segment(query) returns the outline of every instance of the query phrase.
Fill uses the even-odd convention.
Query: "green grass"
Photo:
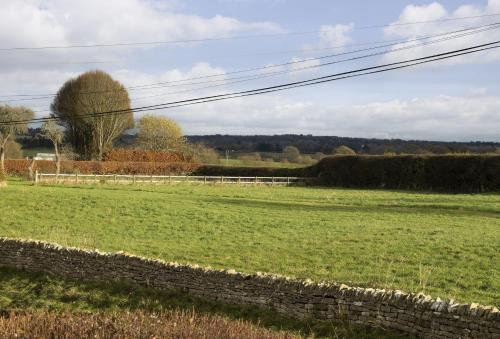
[[[20,181],[11,181],[8,187],[0,189],[3,212],[0,216],[0,236],[40,239],[67,245],[111,251],[125,250],[130,253],[184,263],[192,263],[219,268],[232,268],[245,272],[273,272],[296,277],[341,282],[351,285],[401,289],[413,292],[423,291],[442,298],[450,297],[462,302],[476,302],[500,306],[500,194],[454,195],[380,191],[309,188],[209,186],[184,185],[164,186],[36,186]]]
[[[0,268],[0,314],[15,311],[26,312],[49,311],[61,312],[68,311],[78,314],[84,312],[101,312],[117,314],[123,311],[132,311],[141,310],[149,312],[160,313],[175,310],[194,311],[199,314],[216,314],[228,316],[234,319],[243,319],[269,329],[290,331],[295,334],[341,338],[403,338],[404,336],[378,329],[373,330],[351,326],[343,323],[298,321],[282,316],[271,310],[209,302],[196,298],[191,297],[179,291],[172,290],[164,291],[141,287],[130,283],[113,281],[101,282],[85,282],[68,279],[63,279],[40,273],[28,273],[10,269]]]
[[[54,153],[54,149],[52,148],[38,147],[40,148],[24,148],[22,149],[23,153],[23,157],[33,157],[37,155],[39,153]]]
[[[221,158],[219,165],[225,166],[238,167],[262,167],[285,168],[296,168],[308,166],[305,164],[291,163],[287,162],[267,161],[259,160],[261,161],[245,161],[238,159],[230,159],[226,160],[225,158]]]

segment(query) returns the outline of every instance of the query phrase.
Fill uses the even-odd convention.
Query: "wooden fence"
[[[185,183],[216,184],[230,184],[253,185],[297,185],[306,183],[306,178],[294,177],[247,177],[225,176],[176,176],[170,175],[166,176],[150,175],[120,175],[110,174],[106,175],[92,174],[59,174],[35,173],[35,183],[61,183],[84,184],[106,183],[111,184],[143,183],[162,184]]]

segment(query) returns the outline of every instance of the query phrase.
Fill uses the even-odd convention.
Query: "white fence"
[[[108,174],[104,175],[92,174],[57,174],[36,173],[35,178],[35,183],[64,183],[81,184],[104,183],[114,184],[141,183],[160,184],[183,183],[220,184],[262,185],[294,185],[306,183],[306,178],[294,177],[247,177],[225,176],[175,176],[171,175],[167,176],[147,175],[122,175]]]

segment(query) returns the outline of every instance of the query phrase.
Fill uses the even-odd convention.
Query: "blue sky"
[[[15,101],[17,94],[53,94],[67,79],[87,70],[97,68],[107,71],[127,86],[132,86],[218,75],[217,87],[207,88],[203,85],[173,86],[130,92],[134,107],[194,97],[262,87],[466,47],[478,43],[500,40],[500,28],[428,46],[419,45],[407,50],[351,62],[299,70],[291,67],[269,68],[254,75],[272,71],[286,71],[290,73],[264,79],[233,83],[227,72],[294,61],[297,69],[317,65],[320,61],[307,59],[360,49],[352,44],[399,39],[402,43],[410,39],[493,23],[500,21],[500,16],[368,29],[362,27],[432,20],[443,20],[500,13],[500,0],[468,1],[358,1],[224,0],[201,1],[161,0],[89,0],[85,1],[51,0],[2,0],[0,7],[0,45],[4,47],[29,47],[161,41],[313,31],[314,33],[194,43],[126,47],[14,51],[0,51],[0,99],[11,104],[24,104],[36,110],[39,117],[48,114],[50,99]],[[188,134],[279,134],[286,133],[415,139],[500,141],[500,86],[498,82],[500,52],[492,51],[447,62],[261,96],[155,112],[176,119]],[[327,59],[340,60],[351,55]]]

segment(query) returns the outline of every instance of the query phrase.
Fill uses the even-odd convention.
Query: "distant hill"
[[[347,137],[300,135],[289,134],[285,135],[253,135],[249,136],[235,135],[210,135],[188,136],[189,141],[199,143],[203,143],[220,151],[231,150],[239,152],[280,152],[287,146],[291,145],[297,147],[301,153],[310,154],[321,152],[327,154],[331,153],[334,148],[343,145],[350,147],[358,153],[371,154],[383,154],[384,152],[407,153],[424,153],[431,152],[436,154],[469,152],[476,153],[485,153],[494,152],[500,148],[500,143],[490,142],[449,142],[388,139],[351,138]]]

